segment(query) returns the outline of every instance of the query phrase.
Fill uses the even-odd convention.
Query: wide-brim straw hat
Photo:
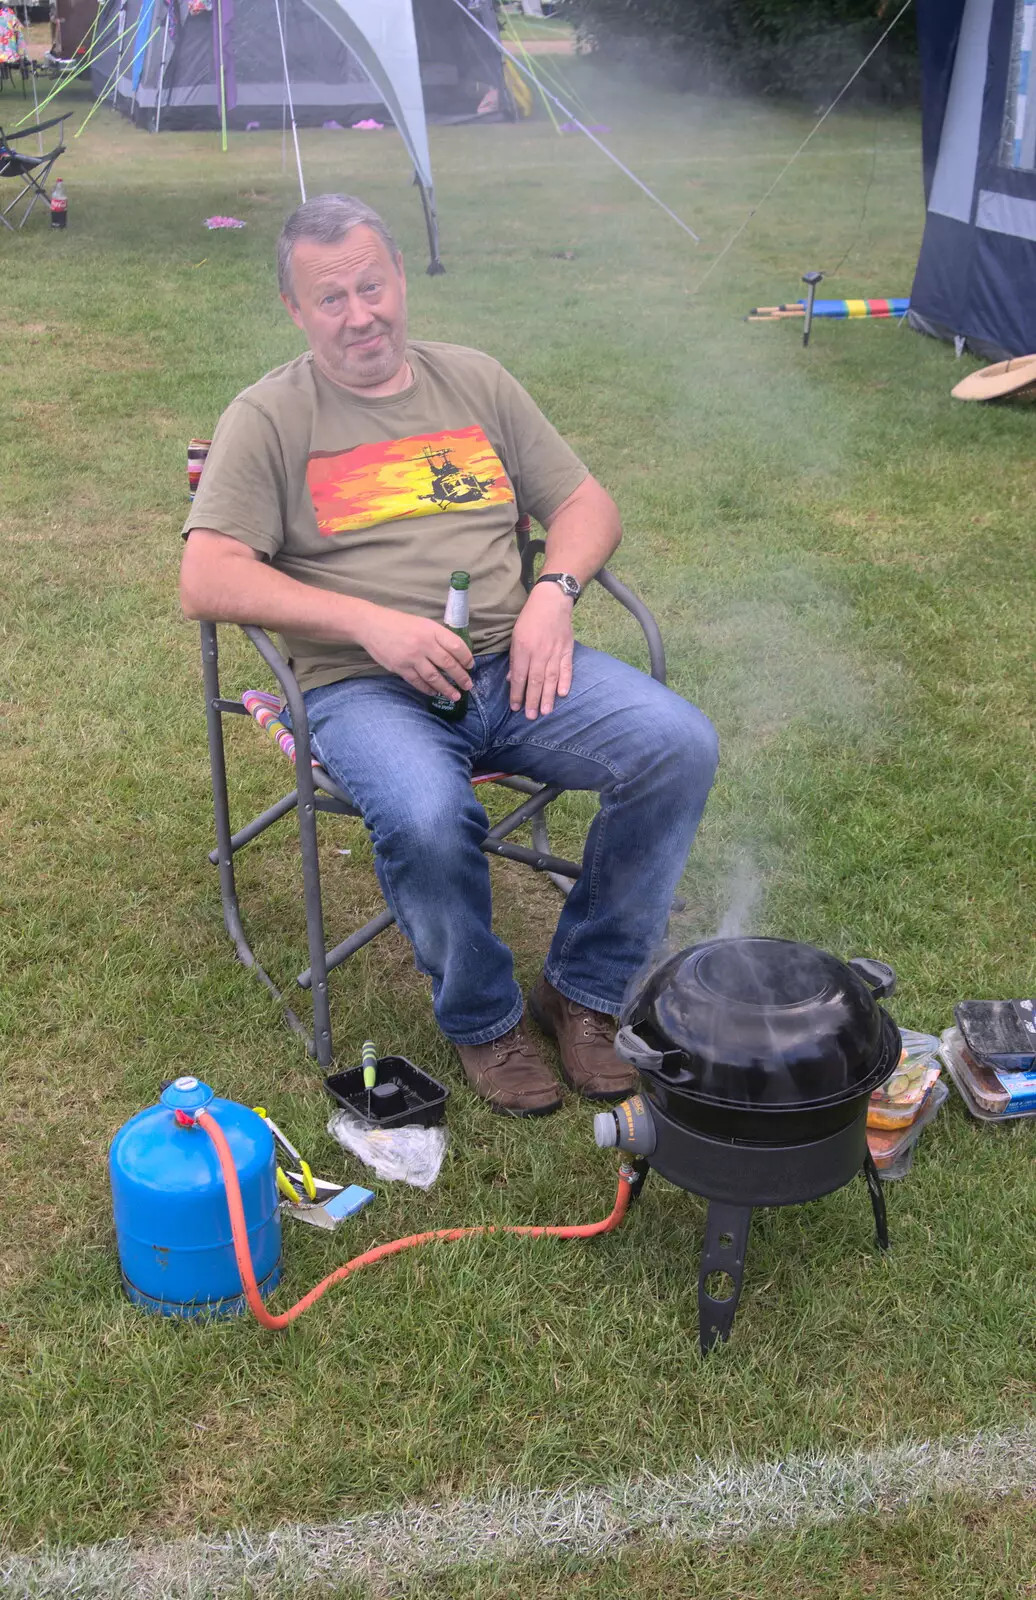
[[[1036,385],[1036,353],[1017,357],[987,366],[972,373],[953,388],[952,396],[962,400],[991,400],[1015,393]]]

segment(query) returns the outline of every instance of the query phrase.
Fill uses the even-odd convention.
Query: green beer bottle
[[[443,620],[444,625],[457,635],[471,648],[469,629],[469,574],[463,571],[454,571],[451,576]],[[453,722],[462,719],[467,712],[469,696],[467,690],[462,690],[458,701],[451,701],[445,694],[439,693],[430,696],[428,702],[430,709],[445,720]]]

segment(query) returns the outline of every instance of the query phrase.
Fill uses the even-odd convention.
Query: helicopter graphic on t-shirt
[[[488,498],[487,491],[493,487],[494,481],[492,477],[483,479],[471,472],[464,472],[455,465],[447,448],[435,451],[425,450],[423,455],[429,464],[433,482],[431,494],[417,496],[420,500],[427,501],[443,509],[458,505],[468,504]]]
[[[377,440],[343,449],[311,452],[305,471],[321,538],[368,530],[387,522],[434,517],[441,513],[484,515],[497,506],[506,520],[514,510],[515,494],[502,461],[479,424],[383,440]]]

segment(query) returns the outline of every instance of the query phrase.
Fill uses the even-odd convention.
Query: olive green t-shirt
[[[220,419],[184,532],[203,527],[238,539],[265,556],[275,568],[304,583],[441,621],[452,570],[470,573],[470,633],[475,653],[504,651],[525,598],[514,531],[518,516],[526,513],[543,523],[584,480],[588,471],[516,380],[491,357],[466,347],[416,340],[406,346],[414,382],[392,396],[363,398],[325,378],[308,353],[266,375],[236,398]],[[385,670],[357,645],[331,645],[288,634],[283,641],[303,689]]]

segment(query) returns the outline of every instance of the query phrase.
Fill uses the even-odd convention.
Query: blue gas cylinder
[[[215,1146],[202,1126],[178,1122],[176,1112],[194,1114],[203,1107],[219,1124],[229,1143],[239,1181],[254,1271],[263,1298],[274,1290],[281,1273],[281,1226],[276,1185],[276,1161],[273,1137],[265,1122],[249,1108],[214,1096],[211,1088],[193,1077],[180,1077],[161,1094],[161,1103],[138,1113],[119,1130],[112,1143],[109,1162],[115,1224],[123,1285],[130,1299],[151,1312],[180,1317],[235,1315],[247,1306],[234,1253],[226,1190]]]

